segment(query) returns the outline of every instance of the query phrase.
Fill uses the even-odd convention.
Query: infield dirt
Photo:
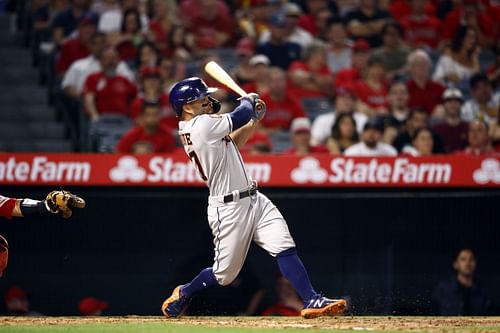
[[[372,317],[329,317],[307,320],[297,317],[184,317],[176,319],[165,319],[161,317],[126,316],[122,317],[0,317],[0,327],[19,326],[27,327],[32,326],[42,327],[67,326],[129,324],[139,325],[144,324],[172,324],[184,326],[228,328],[234,327],[260,329],[300,329],[305,331],[312,330],[339,330],[372,331],[426,332],[500,332],[500,317]]]

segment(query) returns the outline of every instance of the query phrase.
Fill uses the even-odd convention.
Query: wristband
[[[35,215],[36,214],[42,215],[47,213],[48,211],[44,201],[41,201],[29,199],[22,199],[22,200],[20,204],[20,209],[23,216]]]

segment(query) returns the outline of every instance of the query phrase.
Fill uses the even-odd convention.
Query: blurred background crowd
[[[168,103],[169,88],[178,80],[191,76],[201,76],[209,85],[221,88],[215,95],[223,104],[222,112],[229,112],[236,103],[235,95],[208,77],[202,69],[206,62],[214,60],[224,67],[245,90],[257,92],[267,104],[267,115],[244,149],[252,153],[316,153],[375,156],[451,154],[457,153],[477,155],[498,154],[500,141],[499,112],[500,102],[500,6],[497,1],[476,0],[178,0],[24,0],[5,2],[6,9],[10,14],[10,31],[23,34],[25,46],[29,46],[31,66],[21,59],[7,63],[18,80],[4,93],[14,105],[6,105],[1,119],[5,130],[0,136],[0,151],[63,151],[145,153],[174,151],[180,147],[176,134],[177,120]],[[37,72],[37,84],[23,81],[23,72]],[[16,91],[23,101],[15,100]]]

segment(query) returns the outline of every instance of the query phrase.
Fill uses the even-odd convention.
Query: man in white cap
[[[311,123],[309,118],[305,117],[299,117],[294,119],[291,124],[290,131],[292,147],[285,152],[293,154],[302,155],[313,153],[328,153],[328,149],[322,145],[312,146],[310,145],[311,133]]]
[[[468,123],[462,120],[460,116],[460,112],[463,102],[463,96],[460,90],[453,88],[448,88],[443,94],[443,99],[444,117],[443,121],[433,126],[433,131],[440,136],[443,142],[444,150],[447,153],[453,152],[458,150],[462,150],[466,147],[467,143]]]

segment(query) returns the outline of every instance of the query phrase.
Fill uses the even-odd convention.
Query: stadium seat
[[[288,131],[279,131],[281,132],[276,132],[271,134],[270,137],[272,145],[272,151],[275,152],[282,152],[290,148],[291,147],[290,134]]]
[[[308,98],[303,98],[301,101],[305,111],[311,120],[312,122],[317,116],[333,111],[334,107],[328,98],[322,97],[312,97]]]

